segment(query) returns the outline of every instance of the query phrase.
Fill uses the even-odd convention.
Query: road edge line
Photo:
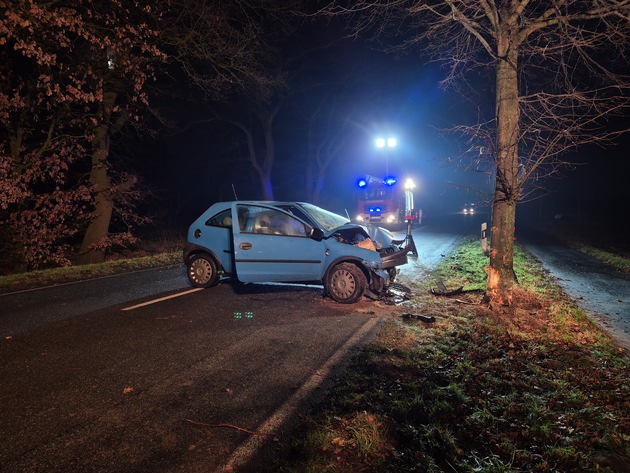
[[[382,319],[374,316],[369,320],[333,354],[324,363],[302,386],[256,429],[259,432],[273,432],[287,420],[289,416],[308,395],[328,378],[333,369],[341,360],[343,356],[372,330]],[[267,439],[265,436],[252,436],[247,440],[240,444],[232,453],[223,466],[217,468],[216,473],[231,471],[245,466],[253,457]]]
[[[156,299],[154,299],[138,304],[120,309],[122,311],[129,311],[138,308],[150,305],[164,301],[170,299],[186,295],[195,292],[203,290],[205,288],[195,288],[183,292],[174,294]]]

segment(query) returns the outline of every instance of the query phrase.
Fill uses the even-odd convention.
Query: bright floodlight
[[[416,188],[415,184],[412,179],[407,179],[405,183],[405,189],[410,190],[412,190]]]
[[[375,140],[375,144],[377,148],[383,148],[387,146],[388,148],[392,148],[397,146],[397,142],[396,138],[392,137],[387,138],[387,139],[379,137]]]

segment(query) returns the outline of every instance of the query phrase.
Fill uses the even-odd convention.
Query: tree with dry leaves
[[[76,30],[79,21],[71,14],[54,14],[36,3],[24,2],[0,2],[0,148],[0,226],[2,230],[3,254],[18,270],[35,269],[49,264],[62,265],[69,264],[70,241],[88,221],[91,198],[88,186],[78,180],[72,168],[86,157],[83,125],[72,116],[70,109],[85,105],[86,99],[77,85],[77,78],[71,69],[58,67],[67,59],[68,31]],[[46,35],[37,35],[46,30]]]
[[[331,2],[320,11],[325,15],[350,15],[354,20],[354,34],[370,34],[401,49],[416,47],[436,60],[443,61],[449,69],[443,85],[472,87],[489,80],[494,92],[494,114],[482,123],[460,126],[470,137],[479,156],[491,158],[495,184],[492,211],[492,234],[486,301],[496,305],[511,305],[514,281],[513,260],[517,202],[523,197],[526,184],[535,178],[554,173],[565,162],[565,152],[589,143],[607,144],[626,129],[612,128],[608,122],[612,116],[626,115],[630,102],[627,52],[630,29],[630,0],[551,0],[544,2],[525,0],[360,0],[353,2]]]
[[[126,172],[114,172],[110,153],[112,141],[128,126],[142,126],[142,116],[149,104],[147,86],[155,77],[155,69],[166,57],[158,45],[158,29],[161,24],[161,13],[158,6],[151,6],[128,0],[117,0],[113,2],[73,2],[74,10],[81,20],[81,36],[74,38],[73,55],[73,67],[82,79],[81,88],[95,98],[84,108],[82,116],[88,125],[86,135],[90,148],[91,162],[89,180],[94,197],[92,217],[85,231],[78,260],[82,264],[103,262],[107,248],[134,240],[133,234],[126,229],[115,233],[110,232],[112,219],[115,212],[128,224],[136,220],[141,223],[142,218],[128,210],[133,200],[139,198],[136,176]]]
[[[0,69],[0,119],[3,127],[0,135],[2,207],[1,219],[24,262],[32,268],[50,263],[67,264],[69,239],[84,231],[79,262],[88,263],[103,261],[107,247],[131,237],[125,230],[113,236],[110,232],[111,217],[120,209],[127,219],[135,214],[123,211],[134,195],[136,178],[128,174],[113,172],[110,147],[115,135],[128,123],[140,123],[140,112],[147,104],[146,84],[153,76],[153,66],[165,57],[156,46],[157,34],[155,28],[160,16],[154,8],[131,0],[51,2],[27,1],[0,3],[0,54],[3,60]]]

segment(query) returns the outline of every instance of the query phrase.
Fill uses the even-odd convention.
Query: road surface
[[[342,305],[322,297],[322,286],[221,284],[209,290],[192,290],[186,281],[183,267],[179,266],[0,296],[0,447],[0,472],[212,472],[229,467],[237,471],[255,471],[257,462],[272,450],[274,439],[286,434],[299,414],[324,396],[328,385],[340,373],[350,356],[373,336],[385,317],[401,315],[396,307],[379,305],[365,299],[354,305]],[[419,255],[401,270],[401,281],[419,281],[450,252],[465,235],[479,235],[479,223],[473,218],[429,224],[413,231]]]
[[[382,307],[367,299],[352,305],[342,305],[322,296],[322,286],[221,284],[209,290],[191,290],[181,266],[117,276],[0,296],[0,405],[0,472],[209,472],[229,467],[241,472],[252,468],[276,438],[286,433],[299,413],[318,401],[352,354],[374,335],[385,316],[397,315],[395,307]],[[416,231],[416,242],[421,256],[403,269],[406,276],[418,278],[454,248],[467,229],[428,225]]]
[[[519,232],[518,241],[531,253],[542,262],[544,267],[553,275],[565,292],[597,322],[622,346],[630,351],[630,276],[617,270],[592,256],[568,247],[550,235],[530,228]]]

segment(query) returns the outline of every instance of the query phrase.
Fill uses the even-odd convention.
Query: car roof
[[[227,205],[231,205],[235,203],[242,204],[264,204],[268,205],[285,204],[303,204],[303,202],[293,201],[289,201],[267,200],[238,200],[236,201],[223,201],[217,202],[213,205],[223,204]]]
[[[254,200],[239,200],[237,201],[223,201],[214,203],[210,208],[219,209],[230,208],[233,204],[254,205],[267,205],[271,206],[292,205],[301,205],[305,204],[304,202],[292,201],[276,201]]]

